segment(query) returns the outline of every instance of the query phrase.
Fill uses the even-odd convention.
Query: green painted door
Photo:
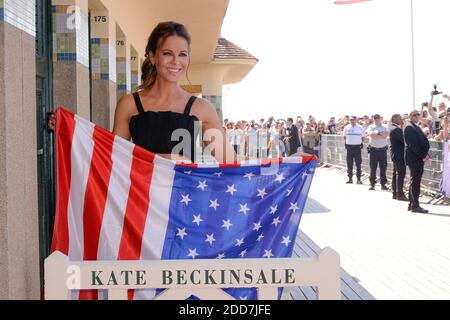
[[[36,104],[37,110],[37,151],[38,155],[37,159],[38,177],[38,203],[40,246],[40,259],[41,287],[43,284],[43,265],[44,259],[48,256],[50,248],[55,214],[55,161],[53,143],[53,135],[47,129],[47,125],[48,113],[53,110],[52,93],[52,13],[51,0],[36,0],[36,94],[37,100]]]

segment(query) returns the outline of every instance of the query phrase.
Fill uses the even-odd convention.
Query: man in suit
[[[404,191],[404,182],[406,173],[405,154],[405,148],[404,137],[402,128],[403,122],[401,114],[394,114],[391,119],[391,126],[389,135],[391,144],[391,157],[393,164],[393,172],[392,183],[393,199],[401,201],[409,201],[409,199],[405,196]]]
[[[416,111],[412,111],[410,114],[411,123],[406,126],[404,133],[405,145],[406,145],[405,158],[406,163],[410,170],[411,179],[409,191],[409,206],[407,210],[418,213],[428,213],[428,211],[420,207],[419,201],[422,175],[424,171],[424,164],[430,159],[429,154],[430,145],[428,140],[419,126],[420,112]]]
[[[287,121],[287,135],[286,140],[288,141],[289,145],[289,150],[288,157],[297,153],[300,146],[301,146],[299,136],[298,128],[294,125],[293,120],[292,118],[288,118]]]

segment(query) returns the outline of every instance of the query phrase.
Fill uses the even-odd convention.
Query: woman
[[[145,60],[142,66],[142,85],[138,87],[138,92],[123,96],[118,103],[115,113],[113,133],[164,158],[175,160],[190,160],[195,163],[195,155],[196,127],[201,121],[203,133],[207,132],[208,140],[215,140],[214,148],[211,152],[218,162],[223,163],[233,162],[235,158],[234,152],[220,123],[219,118],[214,108],[208,101],[194,97],[180,88],[178,83],[181,77],[187,72],[190,62],[190,51],[191,38],[184,25],[174,22],[162,22],[155,28],[149,38],[145,54]],[[56,116],[52,112],[48,124],[49,129],[54,131],[56,126]],[[180,141],[172,141],[178,136],[182,136],[182,151],[174,153],[174,147],[180,148]]]
[[[450,116],[446,114],[442,114],[440,117],[440,127],[442,128],[439,133],[439,134],[434,137],[435,140],[438,141],[448,141],[450,134],[449,117]]]
[[[217,161],[221,163],[234,161],[234,153],[224,134],[217,114],[214,108],[208,101],[194,97],[180,88],[178,83],[181,77],[187,72],[190,62],[190,51],[191,38],[184,25],[174,22],[162,22],[154,29],[148,41],[145,54],[145,60],[142,66],[142,85],[138,88],[138,92],[124,96],[118,103],[115,116],[113,133],[138,145],[165,158],[173,160],[190,160],[195,163],[195,126],[201,121],[203,131],[214,129],[216,137],[221,139],[222,143],[216,145],[212,152]],[[174,148],[181,141],[172,141],[172,134],[179,129],[183,129],[190,136],[183,136],[183,150],[179,153],[173,152]]]

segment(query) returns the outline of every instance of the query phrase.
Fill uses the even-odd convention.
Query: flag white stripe
[[[99,241],[98,255],[97,258],[101,261],[108,261],[117,260],[121,241],[124,219],[127,207],[129,191],[131,184],[131,180],[130,176],[133,159],[133,155],[134,145],[127,141],[119,137],[115,137],[112,153],[112,169],[104,215],[103,217]]]
[[[83,213],[86,187],[89,176],[94,146],[93,137],[95,125],[75,115],[75,130],[72,142],[71,155],[71,183],[69,195],[68,212],[69,236],[69,259],[73,261],[82,261],[84,257],[84,244]],[[72,299],[78,300],[78,291],[72,291]]]
[[[288,158],[283,158],[283,163],[287,163],[300,164],[303,162],[303,158],[301,157],[286,157]]]
[[[117,136],[114,141],[111,159],[112,159],[112,168],[104,214],[102,222],[99,243],[97,258],[100,261],[112,261],[117,260],[119,251],[125,214],[128,201],[128,196],[131,184],[130,176],[133,159],[133,153],[135,145]],[[99,300],[108,300],[108,295],[106,290],[99,290],[98,295]]]
[[[143,241],[141,255],[141,260],[161,260],[169,218],[170,200],[171,200],[173,183],[175,175],[174,164],[160,157],[156,156],[154,162],[154,169],[150,189],[150,202],[143,237]],[[135,300],[149,300],[155,298],[155,289],[151,290],[135,290]]]

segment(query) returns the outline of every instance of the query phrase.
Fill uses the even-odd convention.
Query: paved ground
[[[392,200],[390,192],[376,191],[368,191],[368,185],[345,185],[346,177],[333,169],[322,168],[318,170],[310,192],[310,198],[301,222],[300,229],[319,247],[331,247],[341,255],[341,264],[343,269],[376,299],[450,299],[450,206],[422,206],[430,210],[430,214],[414,214],[407,211],[407,203]]]

